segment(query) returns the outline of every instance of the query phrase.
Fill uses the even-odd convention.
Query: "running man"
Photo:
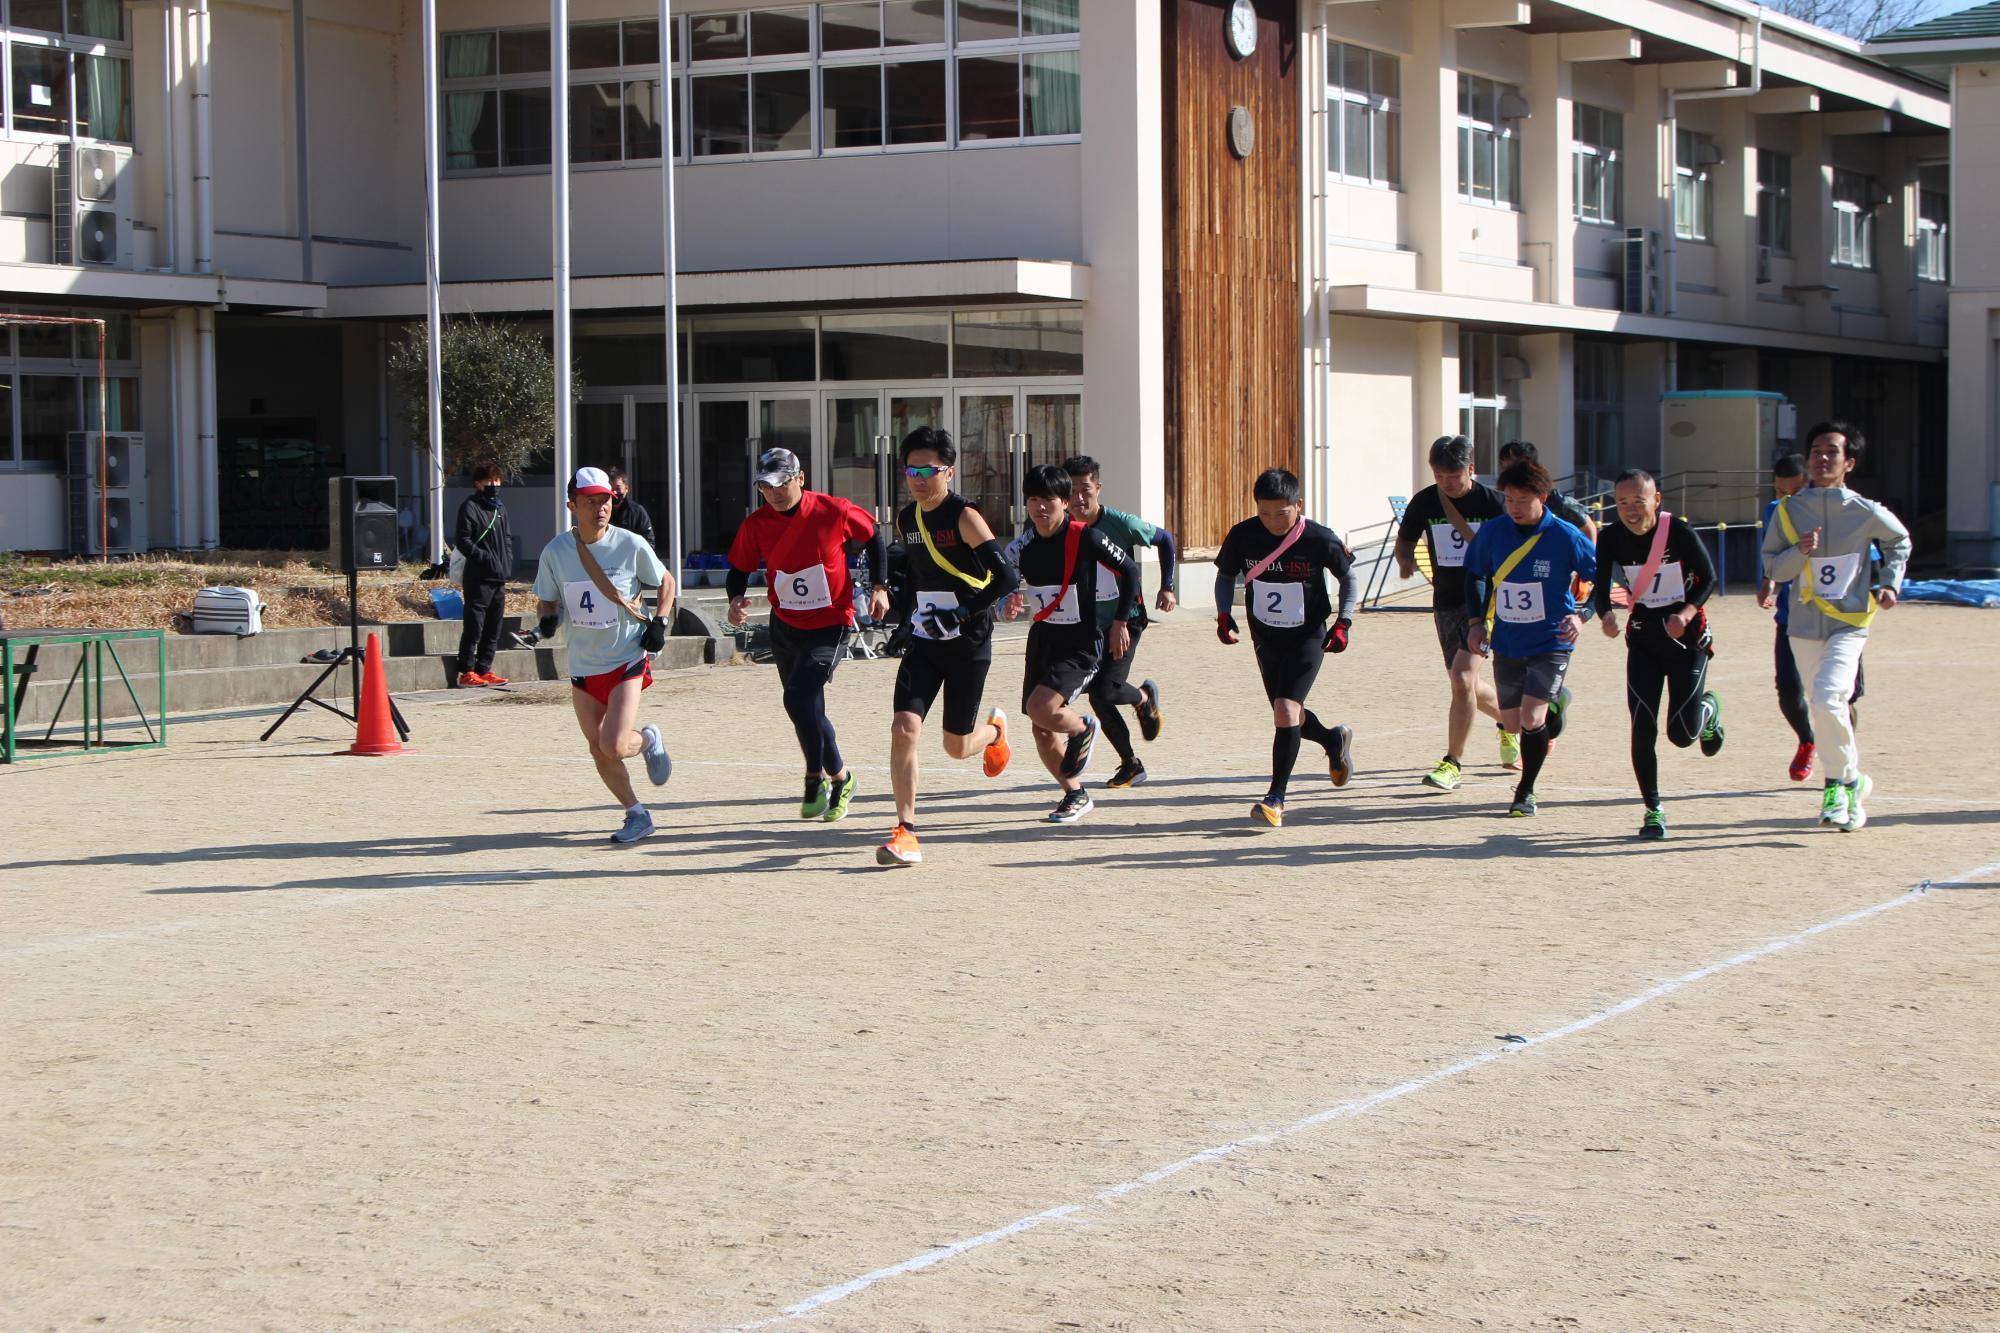
[[[1426,786],[1447,792],[1458,787],[1476,710],[1494,719],[1498,731],[1501,767],[1517,770],[1521,764],[1518,737],[1499,723],[1499,708],[1493,687],[1480,671],[1481,658],[1466,649],[1466,632],[1471,622],[1466,608],[1464,562],[1468,548],[1482,524],[1505,514],[1504,499],[1498,491],[1474,479],[1473,446],[1465,436],[1440,437],[1430,448],[1429,461],[1435,483],[1410,498],[1396,537],[1395,554],[1402,578],[1416,576],[1416,546],[1419,539],[1429,542],[1434,623],[1452,692],[1447,724],[1448,750],[1422,781]]]
[[[1130,731],[1118,709],[1122,706],[1134,707],[1142,738],[1150,743],[1160,735],[1164,725],[1159,685],[1149,678],[1136,688],[1128,682],[1138,643],[1148,623],[1142,589],[1126,619],[1131,647],[1121,656],[1105,655],[1087,693],[1103,734],[1115,748],[1121,763],[1105,785],[1114,789],[1143,785],[1148,776],[1131,743]],[[1176,542],[1167,529],[1101,503],[1102,485],[1099,463],[1089,456],[1075,456],[1062,465],[1071,482],[1069,509],[1072,517],[1100,532],[1136,562],[1140,546],[1153,546],[1160,555],[1160,589],[1154,606],[1164,614],[1176,609]],[[1102,565],[1097,578],[1096,610],[1099,632],[1108,640],[1119,596],[1114,565]]]
[[[1018,547],[1019,591],[1008,599],[1006,614],[1010,621],[1026,610],[1035,617],[1027,641],[1023,701],[1040,757],[1063,793],[1048,822],[1075,823],[1094,807],[1082,783],[1101,724],[1097,717],[1080,715],[1072,706],[1077,695],[1091,685],[1103,665],[1128,657],[1135,634],[1127,620],[1143,596],[1138,567],[1124,550],[1098,529],[1073,518],[1066,506],[1072,495],[1072,480],[1065,468],[1044,464],[1028,468],[1023,491],[1032,527]],[[1101,628],[1097,608],[1104,605],[1102,581],[1109,569],[1115,590],[1107,629]]]
[[[602,469],[584,466],[570,480],[568,506],[577,526],[554,537],[541,552],[535,584],[542,638],[553,636],[560,620],[568,620],[567,647],[574,711],[601,780],[625,810],[624,823],[611,840],[628,846],[654,833],[654,822],[632,786],[624,763],[642,753],[650,781],[657,786],[668,782],[672,765],[656,725],[634,729],[642,691],[652,685],[651,656],[665,643],[665,616],[675,594],[674,581],[649,543],[635,533],[610,526],[614,490]],[[648,618],[636,599],[646,584],[658,585],[653,615]]]
[[[1816,739],[1805,688],[1794,658],[1787,629],[1790,606],[1790,585],[1772,580],[1762,573],[1762,552],[1759,548],[1760,579],[1756,601],[1762,609],[1775,609],[1775,684],[1781,713],[1793,730],[1799,744],[1787,770],[1792,781],[1805,782],[1811,777],[1817,761]],[[1785,453],[1773,465],[1773,484],[1777,498],[1766,504],[1762,517],[1762,529],[1767,535],[1773,527],[1779,500],[1795,494],[1807,485],[1806,462],[1801,454]],[[1858,716],[1855,706],[1865,693],[1865,663],[1857,663],[1854,692],[1849,701],[1850,722],[1858,731]]]
[[[1544,504],[1560,518],[1580,530],[1594,543],[1599,535],[1599,526],[1576,501],[1554,488],[1553,484]],[[1498,456],[1499,467],[1503,470],[1510,464],[1517,461],[1539,462],[1537,445],[1526,441],[1511,441],[1501,447]]]
[[[1815,734],[1830,741],[1819,823],[1848,833],[1866,825],[1865,803],[1873,784],[1862,769],[1849,706],[1874,614],[1896,606],[1912,544],[1906,527],[1885,507],[1846,488],[1845,482],[1866,446],[1862,433],[1844,421],[1816,423],[1808,435],[1807,469],[1812,486],[1780,500],[1763,540],[1764,567],[1771,580],[1793,582],[1787,632],[1800,675],[1807,685]],[[1879,588],[1870,588],[1871,543],[1883,553]]]
[[[1272,468],[1259,475],[1253,488],[1258,514],[1235,525],[1225,537],[1216,561],[1215,599],[1218,638],[1227,646],[1239,641],[1233,613],[1235,582],[1242,575],[1254,649],[1274,721],[1271,782],[1266,796],[1252,807],[1252,818],[1273,827],[1282,826],[1288,782],[1303,738],[1312,740],[1326,750],[1332,784],[1344,787],[1352,773],[1352,729],[1344,724],[1328,728],[1304,705],[1326,654],[1346,651],[1359,590],[1349,551],[1334,531],[1304,518],[1299,478],[1287,470]],[[1329,600],[1324,576],[1331,573],[1342,589],[1337,616]]]
[[[1620,474],[1614,491],[1618,521],[1606,527],[1598,537],[1594,600],[1605,637],[1616,639],[1620,631],[1610,593],[1614,578],[1631,590],[1629,622],[1625,629],[1627,701],[1631,716],[1631,759],[1645,807],[1639,838],[1663,839],[1667,830],[1658,787],[1657,743],[1662,686],[1667,697],[1666,731],[1677,749],[1699,743],[1703,755],[1713,757],[1724,744],[1720,698],[1705,684],[1713,648],[1704,605],[1716,585],[1712,562],[1702,541],[1683,519],[1661,511],[1657,480],[1644,470],[1633,469]]]
[[[799,818],[834,822],[846,816],[855,788],[856,777],[844,762],[825,705],[824,691],[846,653],[856,615],[849,553],[865,545],[872,579],[868,612],[878,620],[887,615],[886,542],[870,514],[847,499],[807,490],[799,458],[789,449],[772,448],[760,455],[755,481],[765,503],[743,521],[731,546],[727,584],[729,624],[742,625],[749,615],[748,580],[759,567],[766,567],[770,639],[787,713],[793,723],[807,769]]]
[[[1471,622],[1466,643],[1473,653],[1493,652],[1493,672],[1503,725],[1520,734],[1524,767],[1509,810],[1510,818],[1537,815],[1535,785],[1553,742],[1560,734],[1570,696],[1563,683],[1588,607],[1578,608],[1574,580],[1595,576],[1597,555],[1589,538],[1545,505],[1553,482],[1538,462],[1525,459],[1509,463],[1497,477],[1510,521],[1488,523],[1476,536],[1466,557],[1466,609]]]
[[[881,866],[916,864],[923,860],[915,826],[919,747],[924,720],[940,692],[944,693],[943,748],[949,757],[962,760],[983,752],[985,775],[999,777],[1011,758],[1004,711],[995,706],[982,724],[978,719],[984,684],[991,665],[991,636],[996,605],[1017,587],[1018,578],[984,517],[951,487],[958,452],[947,431],[922,426],[905,437],[901,449],[907,485],[915,502],[898,511],[896,539],[904,551],[905,571],[899,598],[911,634],[895,680],[891,763],[898,825],[876,854]]]

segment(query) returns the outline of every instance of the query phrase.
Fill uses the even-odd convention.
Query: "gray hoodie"
[[[1900,592],[1912,544],[1907,529],[1886,507],[1845,488],[1806,487],[1783,505],[1800,537],[1818,529],[1823,533],[1818,549],[1808,558],[1787,536],[1776,512],[1764,532],[1763,549],[1766,577],[1778,582],[1795,582],[1788,624],[1790,636],[1821,640],[1853,627],[1830,617],[1801,594],[1809,577],[1822,600],[1841,611],[1863,613],[1869,607],[1871,544],[1879,546],[1884,559],[1878,586]],[[1837,597],[1830,594],[1845,585]]]

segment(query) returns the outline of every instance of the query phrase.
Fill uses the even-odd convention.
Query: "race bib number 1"
[[[829,608],[833,604],[827,572],[823,565],[815,565],[800,571],[773,571],[773,586],[780,607],[785,610],[803,612]]]
[[[619,609],[615,603],[609,603],[592,580],[565,582],[563,586],[568,621],[573,627],[594,630],[608,630],[617,628],[619,621]]]
[[[1250,585],[1251,612],[1256,620],[1270,628],[1285,629],[1302,627],[1305,622],[1306,585],[1299,583],[1275,583],[1258,580]]]
[[[1544,623],[1546,619],[1546,604],[1543,586],[1538,583],[1521,583],[1507,582],[1500,585],[1496,616],[1503,622],[1518,624]]]

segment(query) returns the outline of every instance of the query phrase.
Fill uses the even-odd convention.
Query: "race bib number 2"
[[[1519,583],[1507,582],[1500,585],[1497,603],[1497,618],[1505,623],[1524,624],[1543,623],[1546,619],[1546,603],[1543,586],[1538,583]]]
[[[956,628],[942,634],[934,633],[931,625],[930,614],[937,609],[954,609],[958,607],[958,598],[951,592],[918,590],[916,594],[916,603],[912,619],[912,628],[917,637],[933,640],[948,640],[960,637],[961,631]]]
[[[619,621],[619,608],[613,603],[609,603],[592,580],[566,582],[563,586],[567,618],[572,627],[595,630],[617,629]]]
[[[1268,627],[1278,629],[1300,628],[1305,622],[1306,585],[1299,583],[1275,583],[1258,580],[1250,585],[1251,612],[1257,621]]]

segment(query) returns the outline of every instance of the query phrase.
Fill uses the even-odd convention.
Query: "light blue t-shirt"
[[[609,605],[581,563],[574,529],[557,535],[542,551],[533,590],[538,600],[560,603],[566,628],[569,674],[574,677],[594,676],[628,666],[645,655],[640,640],[645,624],[617,603]],[[667,571],[650,544],[632,531],[613,527],[590,546],[590,553],[614,588],[631,601],[641,601],[642,585],[660,586]]]

